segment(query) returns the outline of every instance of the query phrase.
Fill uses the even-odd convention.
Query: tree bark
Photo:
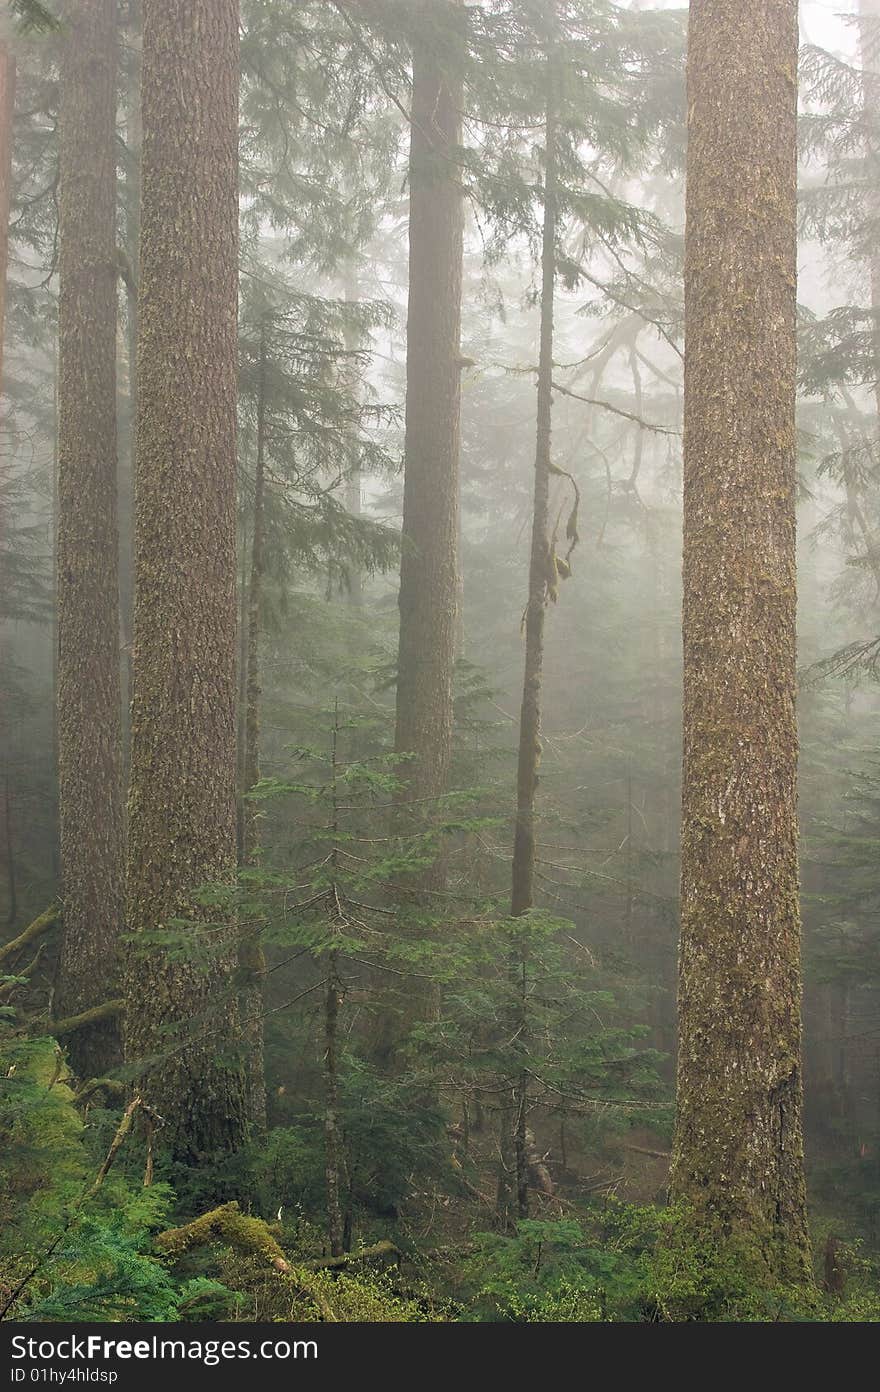
[[[550,536],[549,502],[551,471],[553,344],[558,209],[555,0],[548,10],[547,25],[545,151],[542,245],[542,273],[533,510],[527,609],[525,619],[526,647],[518,748],[517,797],[512,868],[511,915],[518,918],[534,906],[535,837],[534,818],[540,756],[541,699],[545,616],[551,567],[556,571]],[[527,1155],[528,1073],[518,1069],[512,1091],[512,1104],[502,1109],[502,1124],[512,1128],[509,1142],[502,1141],[502,1203],[507,1202],[505,1176],[513,1183],[518,1218],[528,1216],[528,1172]],[[518,1052],[526,1050],[528,1029],[528,945],[524,936],[517,946],[511,966],[511,994],[516,1004],[513,1032]]]
[[[15,61],[7,41],[0,41],[0,393],[3,388],[7,276],[8,272],[8,234],[11,203],[13,124],[15,99],[16,69]]]
[[[459,477],[460,341],[463,234],[463,193],[454,157],[460,138],[462,87],[459,47],[463,17],[455,0],[422,0],[414,6],[410,165],[409,280],[404,488],[400,593],[400,638],[397,693],[396,750],[416,756],[402,767],[409,799],[433,798],[445,792],[451,753],[457,600]]]
[[[138,943],[127,966],[126,1053],[145,1070],[142,1096],[166,1121],[162,1137],[181,1158],[237,1148],[247,1133],[235,970],[235,926],[196,902],[196,891],[208,882],[231,883],[236,868],[235,575],[238,211],[238,0],[144,0],[142,91],[143,132],[136,464],[136,555],[128,888],[129,926]],[[183,950],[167,951],[160,935],[172,932],[183,940]]]
[[[116,99],[117,49],[115,0],[69,0],[62,63],[60,130],[60,201],[59,408],[57,587],[58,623],[57,718],[63,933],[56,1007],[62,1017],[81,1014],[116,992],[117,957],[123,912],[123,817],[122,813],[117,510],[116,342],[117,312],[116,205]],[[120,1060],[121,1048],[115,1020],[79,1032],[68,1046],[72,1067],[82,1077],[104,1074]]]
[[[253,527],[250,573],[247,596],[244,744],[242,790],[245,795],[260,781],[260,733],[261,701],[260,648],[263,583],[265,564],[265,453],[267,342],[268,324],[264,316],[260,333]],[[242,978],[240,1002],[245,1043],[248,1108],[251,1124],[262,1131],[266,1123],[266,1096],[264,1070],[263,989],[266,964],[262,942],[257,930],[250,926],[242,935],[239,946],[239,962]],[[243,797],[242,816],[242,863],[253,866],[259,859],[259,810],[257,805]]]
[[[691,1201],[716,1237],[732,1236],[758,1269],[775,1278],[804,1280],[810,1270],[802,1144],[800,928],[796,804],[797,754],[795,636],[795,407],[797,0],[691,0],[688,71],[688,174],[685,266],[686,332],[684,471],[684,738],[679,1005],[678,1108],[672,1174],[672,1193]]]
[[[875,337],[873,390],[877,415],[877,427],[880,431],[880,256],[876,244],[880,211],[880,198],[878,162],[878,123],[880,119],[880,3],[876,0],[859,0],[859,43],[862,72],[862,110],[865,132],[865,184],[869,225],[866,238],[873,248],[867,259],[870,287],[870,305],[874,321],[873,330]]]

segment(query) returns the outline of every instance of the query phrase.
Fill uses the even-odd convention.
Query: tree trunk
[[[805,1280],[810,1269],[802,1143],[800,926],[796,811],[797,735],[795,708],[795,407],[797,0],[691,0],[689,49],[684,482],[684,732],[678,1094],[672,1185],[674,1196],[690,1200],[716,1238],[732,1235],[760,1271],[782,1279]]]
[[[348,512],[357,519],[362,516],[362,479],[360,467],[354,467],[345,481],[345,505]],[[348,599],[351,606],[360,607],[363,603],[363,577],[360,567],[356,562],[352,562],[348,582]],[[357,304],[359,300],[359,289],[356,263],[352,261],[345,269],[344,290],[346,304]],[[360,346],[360,336],[354,327],[346,321],[344,345],[347,352],[354,353]],[[357,368],[348,368],[349,387],[353,392],[357,389],[358,377]]]
[[[260,644],[263,582],[265,565],[265,426],[266,406],[267,322],[264,316],[260,332],[260,342],[252,548],[247,600],[244,744],[242,789],[245,795],[260,781],[260,725],[261,709]],[[266,1100],[263,1046],[263,986],[266,964],[261,938],[252,925],[242,935],[239,947],[239,965],[242,977],[240,1003],[245,1044],[249,1115],[254,1128],[264,1130],[266,1122]],[[242,864],[253,866],[259,859],[259,807],[244,798],[242,808]]]
[[[866,233],[873,250],[868,254],[868,268],[870,283],[870,301],[875,339],[874,360],[874,395],[877,414],[877,429],[880,430],[880,254],[876,246],[877,228],[880,218],[880,196],[878,162],[878,123],[880,119],[880,3],[876,0],[859,0],[859,40],[862,81],[865,158],[866,213],[870,223]]]
[[[396,750],[417,756],[403,767],[408,799],[433,798],[445,792],[451,752],[457,600],[459,477],[460,348],[463,229],[462,187],[454,157],[460,138],[462,87],[459,48],[463,17],[455,0],[423,0],[414,7],[410,165],[409,280],[404,490],[400,592],[400,639],[397,693]]]
[[[178,1157],[237,1148],[247,1133],[235,980],[235,927],[196,902],[196,892],[208,882],[231,883],[236,867],[235,584],[238,208],[238,0],[145,0],[142,81],[143,134],[138,365],[136,556],[128,889],[130,931],[143,937],[127,963],[126,1052],[144,1067],[143,1096],[167,1122],[162,1134]],[[167,951],[165,933],[184,941]]]
[[[528,600],[525,621],[526,647],[519,735],[516,814],[513,852],[511,914],[517,918],[533,908],[535,855],[534,812],[541,750],[540,733],[544,630],[551,559],[549,504],[551,465],[553,340],[557,221],[557,128],[555,60],[555,0],[548,17],[546,72],[545,164],[543,198],[542,269],[534,490]],[[509,1213],[515,1197],[517,1217],[528,1216],[528,1169],[527,1158],[528,1072],[518,1068],[501,1108],[501,1168],[498,1193],[498,1216],[502,1228],[509,1226]],[[518,1053],[526,1049],[528,1029],[528,945],[524,935],[513,950],[510,966],[513,1047]]]
[[[122,652],[121,673],[123,692],[123,768],[127,783],[130,753],[130,712],[132,677],[133,572],[134,484],[135,475],[137,399],[137,287],[139,275],[141,127],[141,43],[142,21],[140,0],[129,0],[125,39],[128,49],[128,70],[124,96],[125,128],[124,232],[125,240],[125,326],[127,385],[127,398],[122,445],[119,461],[120,626]]]
[[[69,0],[62,64],[60,128],[60,231],[58,528],[57,545],[58,662],[57,704],[61,870],[64,924],[56,1007],[59,1017],[78,1015],[117,993],[117,951],[123,915],[123,817],[122,813],[117,508],[116,337],[117,313],[116,200],[116,0]],[[80,1031],[68,1044],[72,1066],[81,1077],[103,1074],[119,1060],[121,1050],[115,1021]]]
[[[0,41],[0,393],[3,389],[6,295],[8,267],[8,235],[11,201],[12,156],[16,73],[15,60],[6,41]]]

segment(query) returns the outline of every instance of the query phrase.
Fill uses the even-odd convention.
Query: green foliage
[[[150,1250],[153,1233],[165,1223],[175,1197],[165,1185],[141,1188],[137,1176],[130,1185],[118,1166],[94,1196],[88,1195],[117,1118],[92,1112],[88,1129],[74,1106],[58,1046],[50,1039],[19,1040],[6,1038],[2,1046],[3,1088],[0,1098],[0,1139],[3,1155],[0,1183],[0,1282],[8,1296],[19,1290],[11,1311],[21,1321],[161,1321],[185,1318],[188,1305],[226,1294],[214,1283],[178,1281]]]

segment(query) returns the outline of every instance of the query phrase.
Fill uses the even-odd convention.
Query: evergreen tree
[[[673,1194],[691,1201],[713,1231],[743,1240],[758,1274],[801,1282],[810,1274],[801,1125],[800,939],[796,816],[795,629],[795,364],[797,5],[756,1],[732,8],[713,0],[695,0],[690,9],[687,225],[685,259],[684,746],[677,1126],[672,1175]]]
[[[396,748],[415,757],[406,770],[407,798],[434,798],[445,791],[451,753],[453,689],[458,599],[460,336],[463,235],[463,198],[457,154],[461,141],[464,12],[454,0],[412,7],[413,69],[409,175],[409,291],[407,325],[406,433],[401,565]]]
[[[128,854],[128,927],[134,939],[126,981],[126,1055],[144,1070],[143,1092],[166,1122],[165,1138],[175,1154],[195,1156],[238,1147],[247,1130],[233,974],[236,942],[231,924],[208,925],[196,898],[201,886],[233,876],[236,862],[235,805],[235,485],[238,267],[238,8],[236,0],[202,0],[183,8],[172,0],[147,0],[143,7],[143,141],[139,307],[135,623]]]
[[[61,1016],[75,1016],[117,994],[117,959],[124,893],[121,764],[117,506],[116,353],[117,303],[116,210],[116,0],[73,0],[66,17],[62,73],[60,184],[59,427],[57,554],[58,652],[57,680],[60,829],[64,931],[56,1009]],[[71,1062],[80,1076],[103,1075],[117,1060],[121,1050],[114,1022],[76,1032],[70,1043]]]

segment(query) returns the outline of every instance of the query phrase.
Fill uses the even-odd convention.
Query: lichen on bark
[[[237,0],[144,0],[142,85],[143,132],[136,459],[136,559],[127,902],[133,944],[126,970],[126,1055],[142,1071],[139,1082],[145,1101],[165,1120],[161,1138],[180,1157],[193,1157],[238,1147],[247,1132],[237,999],[235,930],[220,911],[199,905],[197,891],[207,883],[233,883],[236,869],[235,634],[239,16]]]
[[[684,738],[677,1122],[672,1171],[672,1193],[689,1201],[715,1238],[728,1233],[755,1255],[756,1272],[775,1279],[806,1280],[810,1271],[801,1122],[800,940],[796,797],[798,739],[795,706],[795,411],[797,0],[691,0],[689,37],[684,482]]]

